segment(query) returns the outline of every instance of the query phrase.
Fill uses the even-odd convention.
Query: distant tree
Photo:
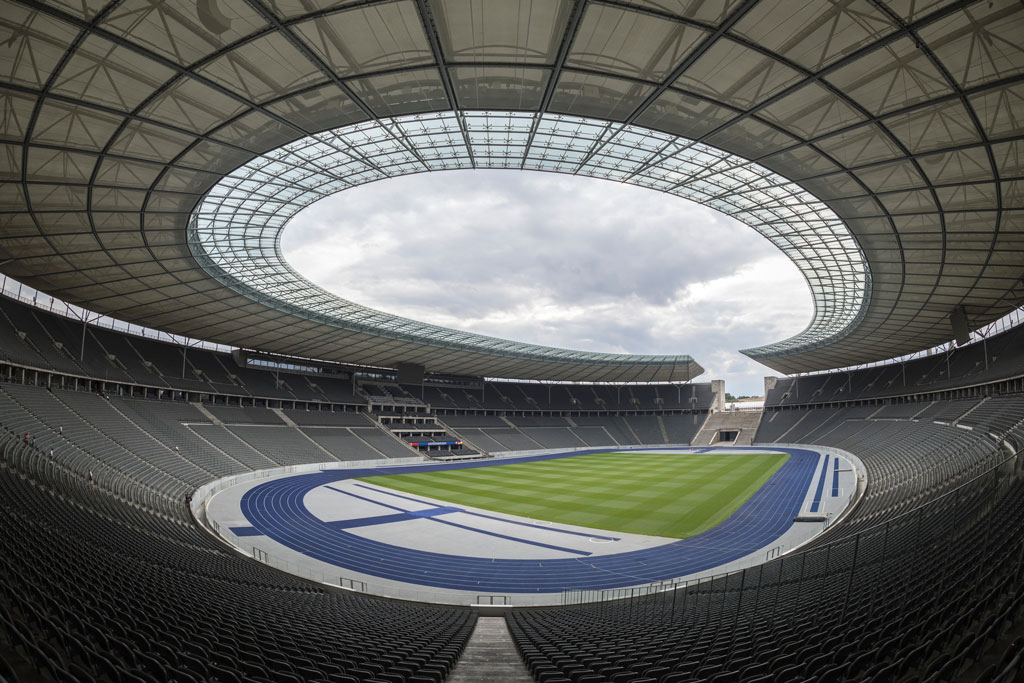
[[[735,396],[728,392],[726,392],[725,397],[726,401],[728,401],[732,402],[738,400]]]

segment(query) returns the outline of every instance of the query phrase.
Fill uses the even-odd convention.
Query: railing
[[[477,595],[475,604],[482,605],[511,605],[511,595]]]
[[[336,567],[325,566],[321,569],[316,568],[305,558],[290,560],[245,542],[245,537],[239,538],[206,514],[207,503],[218,493],[239,484],[280,475],[336,469],[354,469],[373,468],[384,472],[393,466],[430,465],[436,463],[421,457],[383,460],[379,459],[360,461],[295,465],[244,473],[220,479],[200,487],[194,494],[190,504],[194,517],[214,532],[216,536],[243,554],[262,563],[305,579],[349,590],[386,597],[433,603],[470,604],[474,596],[467,592],[460,600],[450,590],[432,590],[425,588],[413,588],[383,581],[371,584],[362,579],[338,576]],[[476,599],[489,598],[491,602],[478,604],[512,605],[512,595],[476,596]]]
[[[220,532],[220,527],[215,520],[209,520],[210,528],[217,530],[220,538],[245,555],[263,564],[307,580],[351,591],[383,597],[429,603],[461,605],[513,605],[513,594],[492,594],[484,595],[441,589],[432,590],[426,587],[416,588],[384,580],[372,583],[362,579],[340,576],[334,572],[339,568],[327,565],[317,569],[306,557],[289,559],[253,545],[242,546],[239,540]],[[553,598],[550,604],[558,604]]]
[[[572,452],[611,450],[619,452],[630,451],[640,451],[654,449],[691,448],[691,444],[661,444],[629,445],[619,445],[572,447],[507,451],[492,451],[491,455],[496,458],[511,458]]]
[[[727,406],[719,413],[759,413],[764,411],[764,403],[760,402],[752,405],[748,405],[741,403],[727,403]]]
[[[338,584],[340,587],[359,592],[366,592],[366,584],[364,581],[343,577],[339,577]]]
[[[744,600],[745,589],[767,590],[777,602],[783,586],[820,590],[839,591],[844,602],[859,590],[870,590],[878,576],[898,577],[908,586],[921,579],[913,573],[920,565],[929,567],[931,581],[955,582],[971,578],[957,575],[957,548],[967,541],[971,523],[982,521],[1006,493],[1006,489],[1021,477],[1020,449],[986,468],[983,472],[919,506],[849,536],[799,552],[771,556],[776,549],[768,550],[768,562],[739,570],[687,581],[665,581],[639,586],[601,590],[567,590],[561,596],[561,604],[629,605],[631,609],[667,609],[670,615],[681,609],[713,609],[713,600],[725,604],[727,594],[735,596],[737,605]],[[240,551],[266,564],[301,577],[350,590],[426,602],[452,602],[452,593],[382,585],[370,586],[363,580],[332,575],[279,557],[250,545],[246,548],[236,544]],[[8,431],[2,435],[3,458],[18,470],[26,472],[62,472],[61,466],[50,464],[44,454],[26,445],[18,435]],[[324,469],[322,464],[285,467],[224,478],[201,488],[193,498],[193,510],[202,510],[206,500],[218,491],[243,481],[269,477],[273,474]],[[1024,541],[1018,539],[997,556],[1015,564],[1016,577],[1024,573]],[[984,524],[984,546],[1003,542],[1004,535],[1015,530]],[[466,595],[466,603],[474,596],[478,604],[511,605],[511,595]],[[362,462],[329,464],[340,469],[348,467],[381,466],[380,459]],[[106,489],[115,495],[130,484],[126,478]],[[223,538],[229,539],[215,519],[206,523]],[[81,473],[63,472],[82,481]],[[825,580],[838,577],[839,583]]]
[[[828,577],[842,577],[844,585],[831,585],[829,591],[841,591],[844,602],[858,590],[868,590],[881,574],[909,585],[921,579],[912,573],[923,562],[940,575],[929,580],[957,581],[967,577],[954,576],[951,561],[964,541],[971,525],[989,515],[1005,489],[1022,476],[1018,461],[1024,450],[1018,450],[967,481],[921,505],[847,537],[797,552],[791,552],[751,567],[688,581],[666,582],[602,591],[564,591],[562,605],[594,603],[618,610],[641,608],[645,615],[664,609],[670,617],[679,609],[695,609],[694,600],[709,611],[726,605],[727,593],[737,610],[745,589],[774,589],[774,601],[778,598],[782,586],[796,587],[797,592],[804,584],[824,592]],[[1024,537],[1003,554],[1006,561],[1016,562],[1016,576],[1024,577]],[[1002,531],[985,524],[985,543],[998,542]],[[720,600],[718,607],[712,608],[712,600]],[[914,549],[909,556],[904,551],[908,546]]]
[[[372,394],[366,393],[367,403],[371,405],[391,405],[414,406],[422,406],[426,405],[422,400],[403,396],[391,396],[385,397]]]
[[[700,579],[688,581],[683,580],[658,582],[639,586],[609,589],[571,589],[562,592],[561,604],[566,605],[623,600],[649,596],[660,593],[673,592],[680,588],[699,583]]]
[[[432,464],[419,458],[408,458],[401,461],[391,460],[384,462],[376,460],[320,465],[298,465],[246,473],[221,479],[201,487],[194,495],[192,503],[194,516],[215,531],[219,538],[248,556],[254,556],[251,545],[229,532],[222,531],[220,525],[205,515],[205,504],[218,492],[247,481],[285,474],[331,468],[340,469],[370,467],[385,469],[393,465],[412,464]],[[672,579],[645,585],[610,589],[573,589],[542,596],[531,594],[528,601],[530,605],[557,604],[573,604],[631,599],[668,591],[689,585],[701,585],[716,576],[697,579]],[[371,578],[372,583],[360,578],[360,591],[382,596],[428,602],[455,604],[469,604],[473,597],[470,593],[451,590],[434,590],[424,587],[413,587]],[[258,559],[264,563],[311,580],[337,586],[330,568],[314,569],[308,560],[289,560],[264,553]],[[513,458],[537,454],[598,450],[589,446],[572,449],[550,449],[514,452],[504,457]],[[824,447],[815,447],[822,452],[840,455],[850,461],[858,472],[864,472],[863,464],[855,456],[839,449]],[[474,604],[512,605],[513,595],[476,595],[478,601],[485,598],[492,602],[478,602]],[[732,566],[756,566],[762,562],[759,555],[752,554],[732,564]],[[646,450],[652,446],[627,446],[620,450]],[[672,448],[660,444],[657,448]]]

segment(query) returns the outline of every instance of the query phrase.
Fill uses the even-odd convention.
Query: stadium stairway
[[[478,617],[473,634],[447,683],[479,683],[483,681],[490,683],[529,683],[533,680],[518,656],[504,617]]]
[[[724,445],[751,446],[762,417],[762,411],[757,411],[722,411],[711,414],[697,435],[691,443],[695,446]],[[736,432],[736,439],[725,440],[720,438],[721,432]]]

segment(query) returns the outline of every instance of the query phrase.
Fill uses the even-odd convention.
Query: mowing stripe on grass
[[[680,538],[696,535],[721,523],[762,487],[790,456],[783,454],[740,453],[736,454],[629,453],[590,454],[551,460],[509,464],[483,468],[367,477],[362,480],[368,483],[457,504],[554,522],[630,533]]]
[[[533,523],[514,520],[462,509],[457,509],[462,513],[472,516],[499,521],[508,524],[532,527],[536,527]],[[620,539],[614,537],[604,536],[591,533],[587,533],[553,527],[544,527],[549,532],[615,541]],[[362,484],[355,484],[355,486],[376,492],[426,505],[434,504],[416,497],[405,496],[391,491],[382,490]],[[456,508],[442,508],[428,508],[428,512],[433,509],[455,510]]]
[[[246,491],[239,504],[242,515],[253,527],[273,541],[316,560],[348,570],[395,581],[482,593],[542,593],[584,589],[601,589],[666,580],[721,566],[771,543],[792,527],[813,482],[821,454],[807,449],[786,448],[789,458],[772,477],[725,522],[699,535],[650,548],[585,558],[571,557],[538,562],[532,559],[461,556],[395,545],[329,527],[329,523],[316,517],[304,504],[309,491],[340,481],[380,475],[375,469],[330,470],[271,479]],[[495,467],[494,462],[476,461],[468,463],[401,466],[388,470],[396,473],[421,474],[426,471],[452,471]],[[530,462],[580,456],[558,453],[526,457]]]

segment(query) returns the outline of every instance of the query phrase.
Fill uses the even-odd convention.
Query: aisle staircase
[[[748,446],[752,444],[763,414],[763,410],[728,410],[712,413],[692,442],[693,446],[729,445],[740,446]]]
[[[493,617],[479,617],[472,635],[458,663],[447,683],[532,683],[533,679],[529,674],[516,650],[504,618],[492,616]]]

